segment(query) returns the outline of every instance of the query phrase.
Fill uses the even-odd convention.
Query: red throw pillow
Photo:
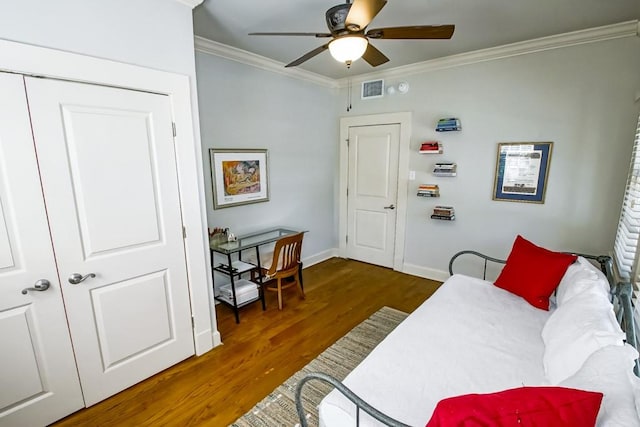
[[[549,306],[549,297],[556,288],[569,266],[576,260],[577,256],[563,253],[555,252],[539,247],[518,235],[515,240],[512,250],[508,257],[504,268],[494,284],[499,287],[520,296],[537,308],[548,310]]]
[[[425,427],[515,427],[548,426],[579,427],[594,426],[596,421],[603,395],[602,393],[559,387],[522,387],[489,394],[472,394],[444,399],[438,403],[431,418]]]

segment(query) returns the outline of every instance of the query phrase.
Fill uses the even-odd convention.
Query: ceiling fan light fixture
[[[340,62],[346,63],[350,63],[362,57],[366,50],[368,45],[368,41],[365,36],[355,35],[350,35],[337,38],[329,42],[329,50],[333,58]]]

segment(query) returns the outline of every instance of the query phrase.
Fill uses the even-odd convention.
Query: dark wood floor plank
[[[284,294],[284,310],[278,311],[276,293],[267,292],[267,311],[262,311],[259,303],[243,308],[240,313],[241,323],[237,326],[231,309],[220,305],[216,307],[218,326],[224,344],[200,357],[192,357],[124,391],[89,408],[81,410],[54,424],[59,427],[76,426],[119,426],[126,425],[149,426],[226,426],[250,409],[265,396],[343,335],[385,305],[410,313],[435,291],[440,283],[400,273],[384,268],[354,261],[334,258],[303,270],[306,300],[299,299],[296,288],[287,289]]]

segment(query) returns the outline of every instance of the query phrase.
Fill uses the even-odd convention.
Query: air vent
[[[362,83],[362,93],[361,98],[366,99],[379,98],[384,96],[384,80],[382,79],[376,80],[366,81]]]

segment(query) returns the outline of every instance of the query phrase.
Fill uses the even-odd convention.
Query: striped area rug
[[[354,328],[299,371],[292,376],[244,415],[233,423],[232,427],[269,427],[296,426],[299,422],[295,406],[295,390],[297,382],[309,372],[323,372],[341,380],[353,369],[403,320],[409,315],[405,313],[388,307],[383,307],[369,318]],[[317,407],[323,397],[331,391],[331,386],[319,381],[311,381],[304,385],[303,394],[303,403],[306,411],[309,415],[308,421],[310,426],[318,426]]]

